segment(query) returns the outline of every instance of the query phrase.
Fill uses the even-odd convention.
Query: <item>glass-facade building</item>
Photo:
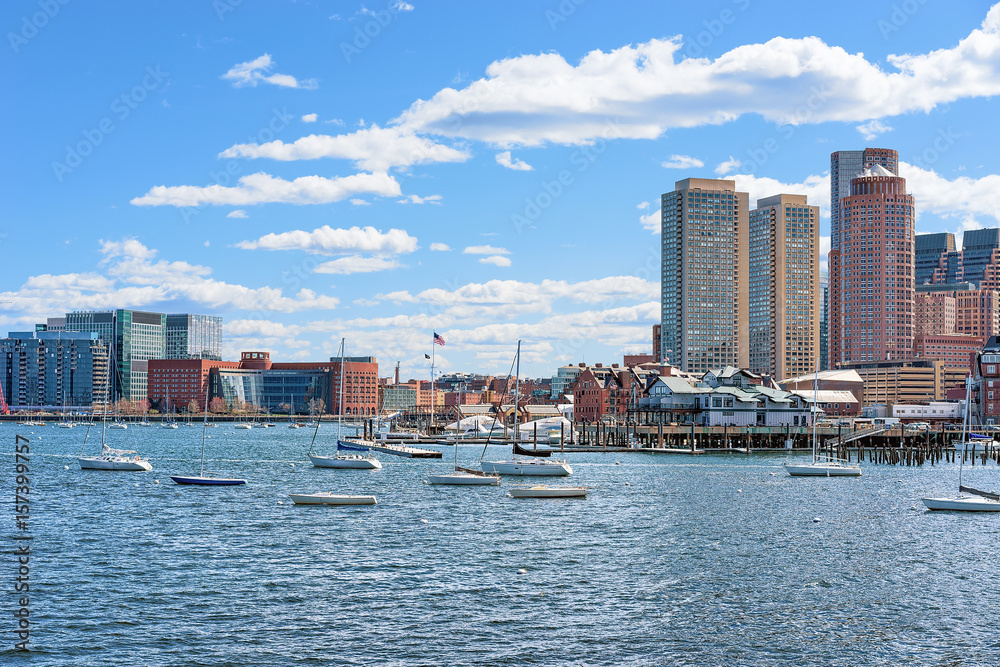
[[[284,411],[284,406],[290,406],[293,414],[308,415],[312,407],[323,413],[329,413],[332,405],[332,371],[320,369],[227,369],[213,369],[210,376],[211,398],[222,397],[229,408],[235,408],[249,405],[258,407],[262,413]]]
[[[165,326],[165,347],[167,359],[197,359],[222,360],[222,318],[217,316],[186,314],[167,314]]]
[[[82,311],[66,313],[66,331],[80,331],[97,333],[103,341],[110,341],[114,335],[114,365],[117,369],[116,381],[112,383],[114,395],[111,400],[125,399],[137,401],[146,399],[147,387],[148,360],[165,358],[165,314],[120,309],[113,311]]]

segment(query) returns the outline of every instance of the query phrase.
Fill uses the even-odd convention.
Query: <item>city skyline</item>
[[[223,359],[259,349],[289,361],[329,358],[345,336],[349,353],[375,355],[388,370],[400,360],[404,377],[424,378],[434,330],[448,342],[435,356],[442,371],[503,372],[522,338],[522,375],[545,378],[567,363],[618,362],[625,353],[649,352],[651,326],[660,321],[660,196],[684,178],[729,178],[751,201],[779,194],[805,195],[820,210],[821,264],[825,271],[830,237],[830,153],[883,145],[899,151],[899,172],[916,201],[915,233],[953,233],[1000,224],[1000,172],[989,97],[1000,90],[1000,8],[983,2],[945,7],[923,4],[907,14],[892,3],[849,3],[834,15],[784,11],[744,0],[692,7],[509,4],[494,8],[447,8],[401,2],[326,8],[292,3],[263,7],[224,1],[212,5],[88,7],[30,2],[4,7],[5,65],[18,105],[2,110],[10,132],[0,243],[5,269],[0,302],[0,329],[20,332],[63,312],[119,308],[161,312],[211,313],[225,319]]]

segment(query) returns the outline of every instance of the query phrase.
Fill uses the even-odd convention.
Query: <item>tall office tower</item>
[[[913,313],[914,297],[913,269],[914,245],[914,198],[905,192],[905,180],[878,164],[851,181],[850,195],[841,199],[838,205],[843,214],[840,235],[829,254],[830,286],[831,299],[829,328],[830,368],[852,363],[906,358],[911,356],[914,331]]]
[[[114,335],[114,354],[117,373],[111,385],[115,388],[113,399],[144,400],[147,395],[147,384],[148,360],[165,358],[165,314],[120,309],[113,311],[79,311],[66,314],[66,331],[89,331],[98,333],[103,341],[108,342]]]
[[[914,263],[915,285],[933,284],[937,282],[954,282],[947,280],[947,275],[949,263],[949,254],[955,253],[955,244],[954,233],[937,233],[935,234],[924,234],[915,236],[915,250]]]
[[[944,282],[970,282],[981,288],[983,280],[988,268],[995,268],[1000,262],[1000,228],[988,228],[965,231],[963,238],[963,247],[961,253],[961,274],[954,280],[948,280]]]
[[[840,151],[831,154],[831,249],[837,249],[841,235],[841,218],[840,201],[851,194],[851,181],[875,165],[880,165],[894,174],[898,174],[898,152],[891,149],[865,148],[864,150]]]
[[[819,267],[819,210],[817,206],[809,206],[805,195],[781,194],[757,200],[757,209],[749,211],[749,273],[750,277],[749,304],[749,368],[752,372],[771,375],[780,380],[805,375],[815,370],[819,354],[819,330],[822,306]]]
[[[185,314],[167,314],[166,318],[165,333],[166,359],[194,359],[221,360],[222,328],[222,318],[217,316]]]
[[[661,195],[661,344],[660,357],[688,372],[701,372],[730,365],[745,368],[749,365],[748,331],[749,297],[749,254],[748,193],[736,192],[734,181],[690,178],[675,182],[675,191]]]
[[[828,273],[822,273],[820,281],[822,293],[822,307],[820,325],[820,371],[824,371],[828,369],[828,324],[829,302],[829,282]]]

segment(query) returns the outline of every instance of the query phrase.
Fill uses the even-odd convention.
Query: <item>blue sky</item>
[[[348,353],[377,355],[384,376],[400,361],[404,377],[427,377],[432,329],[446,338],[436,357],[443,371],[504,372],[521,337],[523,375],[548,377],[563,363],[620,362],[623,352],[649,352],[652,325],[659,319],[658,196],[686,177],[730,177],[754,199],[782,192],[806,194],[822,208],[824,238],[829,236],[829,152],[873,146],[895,148],[918,208],[918,233],[998,226],[1000,195],[995,95],[1000,92],[1000,9],[985,2],[844,2],[836,6],[733,0],[699,3],[611,3],[594,0],[495,3],[421,2],[84,2],[39,0],[3,3],[2,75],[9,91],[4,103],[0,259],[0,331],[23,330],[68,310],[122,307],[222,315],[227,359],[244,350],[269,350],[276,361],[330,358],[346,336]]]

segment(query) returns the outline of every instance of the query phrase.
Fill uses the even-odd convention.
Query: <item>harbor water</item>
[[[899,467],[864,464],[861,478],[791,478],[782,470],[783,454],[658,455],[637,453],[567,453],[575,474],[566,479],[504,478],[500,487],[429,486],[424,479],[453,465],[453,448],[439,460],[411,460],[380,454],[381,471],[315,469],[306,461],[313,430],[207,428],[206,471],[248,479],[243,487],[180,487],[168,475],[199,473],[202,428],[109,430],[111,446],[137,450],[154,464],[151,473],[81,471],[76,460],[86,428],[0,426],[7,451],[2,466],[6,534],[14,537],[14,434],[30,437],[31,653],[16,652],[16,559],[10,538],[0,568],[5,604],[0,663],[37,665],[999,665],[1000,515],[926,512],[920,497],[957,490],[957,464]],[[378,505],[357,507],[293,507],[288,492],[376,494]],[[510,486],[538,483],[588,486],[587,499],[515,500],[506,494]],[[967,482],[980,488],[1000,489],[1000,471],[992,465],[969,470]],[[333,453],[336,446],[330,424],[317,435],[316,452]],[[482,446],[461,445],[459,463],[476,467]],[[509,457],[509,449],[490,446],[486,459]],[[86,453],[97,453],[101,434],[92,432]]]

